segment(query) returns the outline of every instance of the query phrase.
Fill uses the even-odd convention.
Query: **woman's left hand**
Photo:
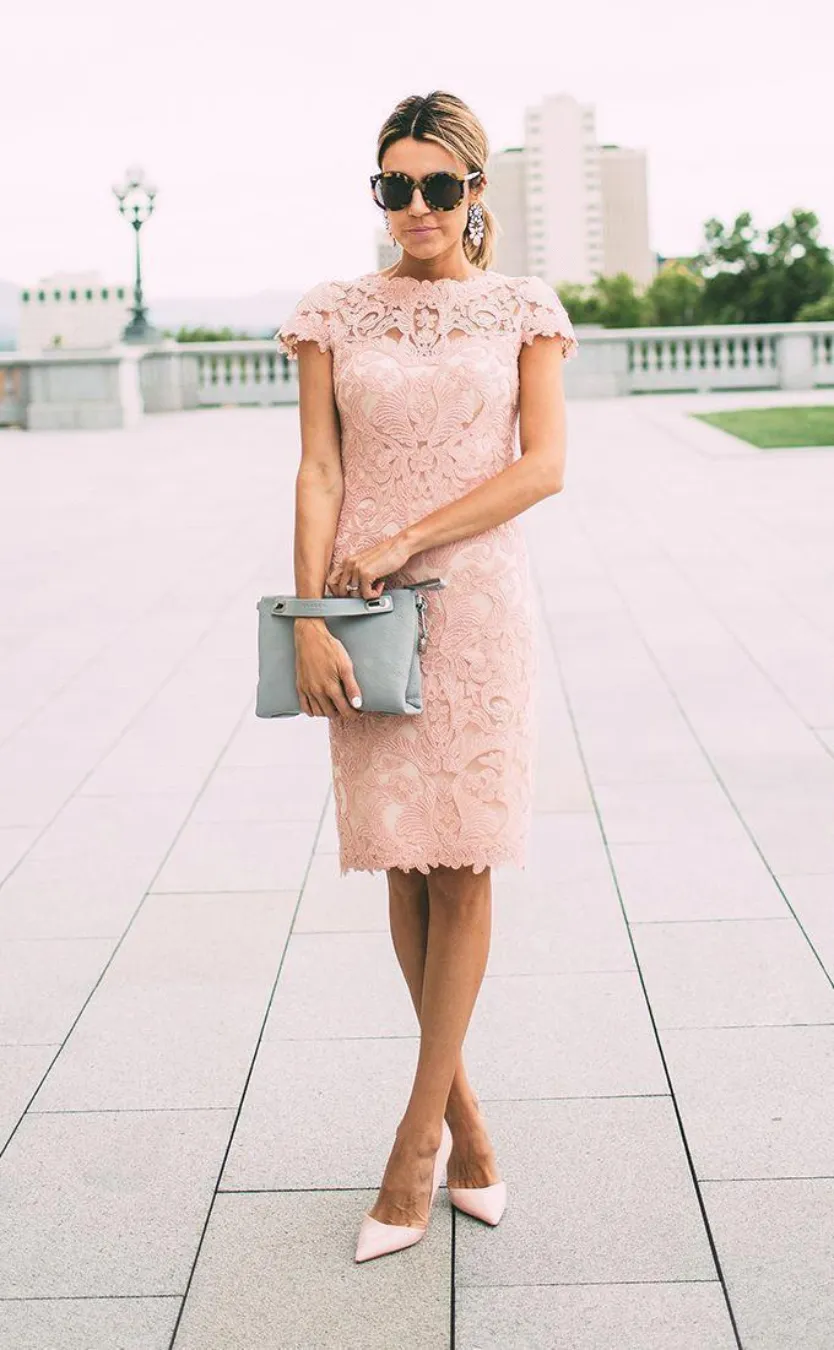
[[[411,555],[411,551],[401,535],[394,535],[359,553],[346,556],[332,568],[327,577],[326,584],[334,596],[372,598],[379,596],[383,591],[386,577],[405,565]]]

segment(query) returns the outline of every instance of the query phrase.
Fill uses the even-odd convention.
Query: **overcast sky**
[[[382,221],[366,190],[379,126],[399,98],[441,87],[467,100],[485,124],[492,150],[521,143],[524,107],[562,91],[596,105],[599,139],[648,150],[652,247],[665,254],[695,250],[704,218],[751,209],[759,223],[771,225],[796,205],[818,211],[826,244],[834,246],[834,113],[831,72],[834,6],[827,0],[798,0],[774,8],[747,0],[633,0],[604,0],[567,6],[548,0],[496,5],[495,0],[307,3],[151,0],[129,5],[115,0],[44,0],[38,5],[8,5],[3,17],[0,279],[26,285],[53,271],[97,269],[108,282],[132,279],[132,238],[109,189],[132,163],[142,164],[159,188],[156,214],[142,232],[148,299],[192,294],[235,295],[273,287],[300,291],[323,277],[349,277],[375,267],[374,230]]]

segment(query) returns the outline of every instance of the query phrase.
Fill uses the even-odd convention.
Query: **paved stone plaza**
[[[497,1230],[453,1214],[441,1189],[426,1239],[411,1250],[356,1267],[352,1256],[362,1210],[373,1201],[417,1059],[417,1022],[389,940],[384,875],[338,874],[325,723],[255,719],[256,598],[292,586],[291,531],[297,436],[295,407],[158,415],[127,433],[0,433],[0,953],[0,1343],[2,1350],[662,1350],[831,1350],[834,1301],[834,450],[759,452],[685,416],[688,409],[791,401],[791,395],[572,401],[567,489],[525,516],[539,598],[541,736],[534,838],[527,870],[496,871],[492,954],[466,1047],[510,1196]]]

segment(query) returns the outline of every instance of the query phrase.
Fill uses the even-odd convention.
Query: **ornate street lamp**
[[[118,200],[120,213],[127,218],[135,232],[135,255],[136,265],[132,317],[122,335],[122,341],[129,343],[149,343],[161,341],[162,334],[148,322],[146,308],[143,303],[139,230],[154,211],[154,199],[158,189],[144,181],[144,171],[139,167],[132,167],[127,169],[127,182],[122,186],[114,185],[112,189]]]

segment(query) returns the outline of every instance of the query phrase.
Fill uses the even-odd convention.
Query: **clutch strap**
[[[306,617],[323,616],[338,617],[389,612],[393,609],[394,602],[390,594],[383,593],[378,597],[367,599],[360,597],[333,597],[307,598],[287,596],[271,597],[270,612],[273,616]]]
[[[333,617],[391,612],[395,603],[390,593],[384,592],[377,597],[366,599],[359,597],[335,597],[305,598],[289,596],[275,596],[266,598],[272,615],[278,617],[286,616],[293,617],[329,616]],[[417,591],[444,588],[447,584],[445,579],[436,577],[403,585],[400,589]]]

